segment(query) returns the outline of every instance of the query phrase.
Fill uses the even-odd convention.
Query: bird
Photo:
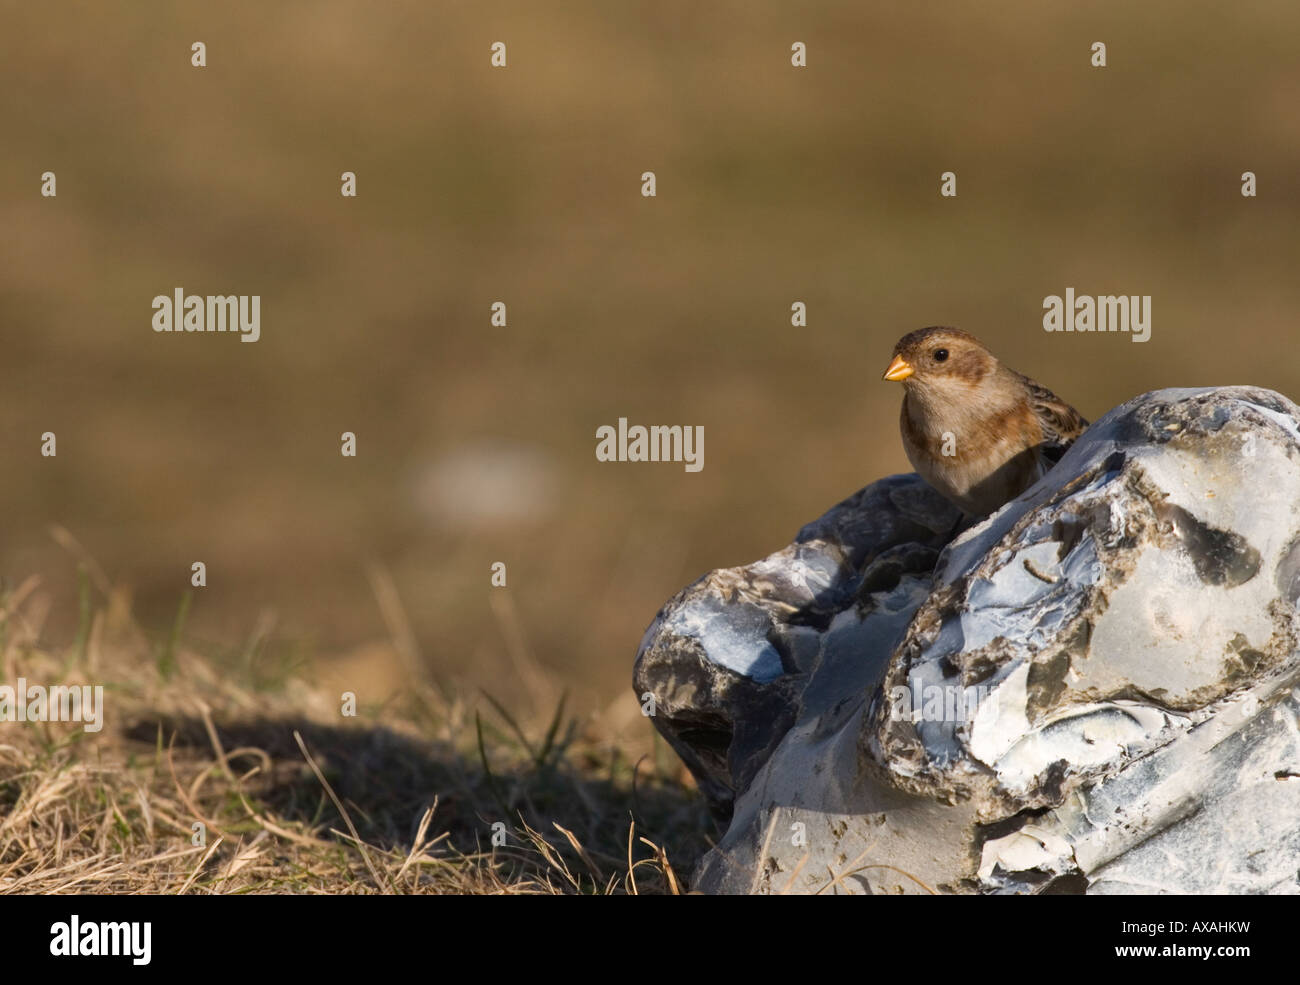
[[[1088,426],[1088,421],[1046,387],[1004,365],[972,334],[956,328],[936,326],[909,332],[898,341],[883,380],[902,382],[904,390],[900,419],[901,440],[910,463],[925,481],[970,518],[984,518],[1024,492],[1049,470]]]

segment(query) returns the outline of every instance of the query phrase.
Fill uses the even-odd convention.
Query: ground
[[[378,708],[359,703],[355,717],[342,714],[342,698],[313,683],[309,672],[256,642],[242,653],[202,654],[185,643],[182,610],[173,633],[148,634],[133,622],[119,593],[97,607],[88,587],[82,595],[82,630],[65,653],[42,648],[43,596],[34,577],[0,595],[0,681],[104,685],[103,730],[87,733],[82,723],[0,722],[0,893],[678,893],[713,829],[701,800],[662,742],[646,757],[600,740],[565,714],[562,699],[546,727],[531,731],[489,695],[446,696],[431,684],[413,682],[402,696]]]

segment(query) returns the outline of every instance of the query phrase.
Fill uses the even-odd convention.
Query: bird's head
[[[930,327],[908,333],[899,340],[893,351],[893,359],[883,376],[884,380],[902,382],[909,388],[977,386],[997,369],[998,362],[979,340],[969,333],[951,327]]]

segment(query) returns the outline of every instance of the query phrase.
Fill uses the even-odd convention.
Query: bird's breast
[[[905,401],[901,418],[901,434],[906,455],[920,476],[969,515],[988,515],[1032,485],[1042,475],[1042,463],[1037,447],[1042,439],[1041,429],[1028,406],[994,410],[986,408],[939,416],[919,413]]]

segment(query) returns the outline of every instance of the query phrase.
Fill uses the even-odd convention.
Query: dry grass
[[[88,734],[79,723],[0,723],[0,893],[675,893],[706,842],[707,812],[689,784],[652,764],[639,763],[563,715],[562,703],[543,729],[517,721],[503,706],[444,696],[432,685],[413,683],[402,700],[342,717],[338,700],[293,672],[272,672],[274,647],[261,639],[252,654],[224,666],[186,646],[179,617],[172,633],[147,634],[131,619],[119,590],[101,596],[83,576],[82,630],[67,653],[41,647],[41,624],[51,604],[34,577],[0,597],[0,683],[103,684],[105,709],[103,731]],[[506,844],[492,845],[493,824],[504,824]],[[205,844],[193,843],[195,822],[206,826]]]

